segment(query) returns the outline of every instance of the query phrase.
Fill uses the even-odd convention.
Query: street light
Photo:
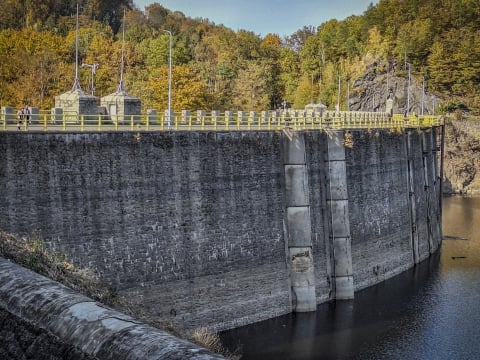
[[[422,95],[421,110],[421,114],[423,117],[424,113],[424,109],[425,93],[425,76],[422,76]]]
[[[410,104],[410,94],[411,76],[411,64],[407,62],[406,63],[408,66],[408,78],[407,95],[407,104],[406,115],[409,116]]]
[[[172,82],[172,32],[168,30],[162,30],[165,32],[169,34],[169,69],[168,90],[168,111],[167,124],[168,128],[170,128],[171,120],[171,102]]]
[[[81,67],[87,67],[91,68],[92,75],[91,76],[91,95],[94,96],[95,89],[94,86],[94,76],[96,72],[96,70],[99,66],[100,64],[97,63],[91,64],[82,63]]]
[[[373,92],[372,103],[372,112],[375,112],[376,105],[375,100],[375,95],[380,93],[379,91],[375,91]]]
[[[340,111],[341,91],[341,78],[339,73],[338,80],[338,97],[337,102],[336,111]]]

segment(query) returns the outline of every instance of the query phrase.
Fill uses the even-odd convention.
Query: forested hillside
[[[141,98],[143,108],[166,108],[169,40],[168,29],[173,35],[173,108],[177,111],[182,109],[259,110],[279,108],[284,100],[292,107],[302,108],[308,103],[321,101],[332,109],[340,98],[340,108],[345,111],[347,95],[368,98],[369,89],[360,87],[358,79],[364,76],[373,63],[381,65],[375,67],[375,75],[380,75],[394,72],[394,76],[405,77],[408,62],[414,79],[420,82],[425,79],[426,91],[444,100],[444,108],[463,105],[473,112],[480,112],[480,0],[383,0],[367,9],[362,16],[351,16],[341,21],[334,20],[305,27],[283,39],[274,33],[262,37],[246,29],[237,31],[216,25],[207,19],[193,19],[180,12],[173,12],[157,3],[148,6],[145,12],[136,8],[130,0],[80,0],[79,63],[100,64],[95,77],[96,96],[103,96],[115,91],[119,82],[122,44],[122,20],[125,9],[125,84],[128,92]],[[26,102],[46,110],[54,105],[54,96],[71,89],[75,74],[75,26],[76,0],[1,0],[0,5],[0,105],[20,106]],[[90,90],[91,68],[79,68],[81,87],[86,91]],[[338,97],[339,79],[341,92]]]

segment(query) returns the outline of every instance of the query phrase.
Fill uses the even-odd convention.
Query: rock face
[[[355,111],[385,111],[387,98],[390,97],[394,100],[393,112],[403,114],[407,112],[407,103],[409,106],[409,113],[421,114],[423,109],[423,114],[433,114],[439,101],[434,95],[429,93],[427,88],[423,93],[423,79],[416,74],[413,68],[411,68],[410,85],[410,91],[408,91],[408,69],[405,65],[392,60],[388,61],[377,60],[370,64],[367,68],[365,75],[355,81],[349,98],[350,110]]]
[[[480,195],[480,160],[479,156],[480,150],[480,121],[454,121],[446,125],[444,180],[444,193],[455,194]]]

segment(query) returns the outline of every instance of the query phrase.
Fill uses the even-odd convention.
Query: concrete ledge
[[[224,358],[185,340],[180,339],[160,330],[144,324],[126,315],[104,306],[62,285],[4,259],[0,257],[0,307],[13,314],[27,321],[36,327],[44,329],[60,338],[64,342],[75,346],[87,354],[103,359],[222,359]]]

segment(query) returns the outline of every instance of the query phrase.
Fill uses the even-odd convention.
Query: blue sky
[[[234,30],[244,29],[252,31],[258,35],[264,36],[269,33],[274,33],[281,36],[290,35],[302,28],[310,25],[317,26],[326,21],[333,18],[341,20],[351,15],[362,15],[370,3],[376,4],[379,0],[133,0],[142,11],[145,6],[156,2],[173,11],[182,11],[186,16],[194,18],[198,17],[207,18],[218,25],[222,24]]]

